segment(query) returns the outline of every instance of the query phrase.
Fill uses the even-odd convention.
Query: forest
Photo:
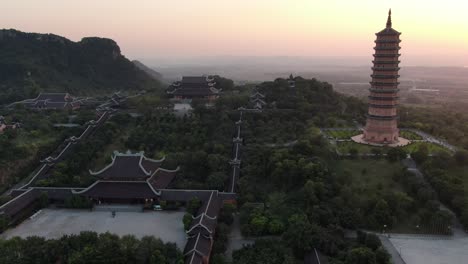
[[[376,233],[385,232],[425,233],[441,235],[451,234],[452,216],[440,208],[439,200],[454,210],[464,224],[468,227],[467,182],[465,172],[468,165],[468,156],[463,135],[468,129],[459,120],[465,120],[466,116],[450,108],[443,111],[448,120],[441,121],[432,117],[443,114],[417,108],[404,107],[400,126],[418,129],[447,140],[460,148],[457,152],[430,152],[425,145],[416,147],[412,156],[426,176],[427,181],[406,170],[402,162],[408,151],[402,148],[385,150],[385,155],[363,157],[358,155],[340,156],[335,147],[319,130],[328,127],[354,127],[365,120],[366,104],[358,99],[336,93],[330,84],[316,80],[295,77],[295,88],[291,88],[285,78],[258,84],[255,88],[266,96],[267,105],[262,112],[244,112],[242,128],[243,148],[241,175],[239,182],[237,207],[225,207],[219,220],[211,263],[229,263],[224,256],[229,232],[232,227],[234,213],[238,213],[241,231],[244,236],[255,239],[256,243],[234,252],[232,263],[299,263],[315,248],[327,256],[332,264],[368,263],[373,264],[389,264],[389,257],[376,235],[359,232],[356,240],[345,237],[347,230],[369,230]],[[86,171],[106,166],[113,150],[145,151],[146,157],[157,158],[166,157],[163,168],[182,167],[170,188],[211,189],[223,190],[228,177],[235,123],[239,118],[239,106],[248,107],[252,86],[235,86],[227,79],[218,79],[228,88],[212,107],[206,107],[203,101],[192,101],[193,110],[189,115],[177,116],[166,107],[172,103],[158,91],[148,93],[143,97],[132,100],[91,137],[77,147],[70,157],[55,166],[51,178],[37,182],[42,186],[87,186],[95,180]],[[79,245],[80,251],[74,246],[66,256],[85,259],[90,256],[99,257],[107,252],[103,248],[87,249],[87,245]],[[180,253],[161,246],[160,251],[166,260],[156,263],[177,263]],[[118,256],[130,263],[153,263],[127,259],[122,245],[114,245]],[[197,208],[195,200],[189,208],[184,222],[186,226]],[[3,241],[2,246],[11,243],[39,243],[35,240]],[[134,251],[143,246],[139,240],[132,239]],[[111,234],[105,234],[85,240],[93,242]],[[154,257],[133,252],[146,261]],[[139,112],[141,116],[131,117],[129,112]],[[70,205],[83,204],[79,201],[68,201]],[[126,243],[124,237],[115,243]],[[57,243],[51,240],[41,244]]]
[[[39,237],[18,238],[18,237],[7,240],[0,240],[0,263],[6,263],[29,264],[34,263],[39,264],[62,263],[91,264],[89,263],[108,263],[125,264],[129,263],[140,264],[180,264],[184,263],[182,254],[175,244],[164,243],[159,239],[148,236],[139,239],[131,235],[128,235],[120,237],[116,235],[108,233],[98,234],[94,232],[83,232],[77,235],[66,235],[56,239],[46,239]]]

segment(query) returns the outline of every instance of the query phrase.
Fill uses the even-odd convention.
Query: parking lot
[[[184,229],[182,220],[184,212],[177,212],[161,211],[155,212],[151,211],[143,212],[117,212],[115,217],[109,212],[82,210],[60,209],[44,209],[32,219],[28,219],[16,227],[8,230],[0,236],[3,238],[10,238],[16,236],[24,237],[33,236],[39,236],[49,238],[58,238],[66,234],[77,234],[83,231],[94,231],[98,233],[110,232],[121,236],[130,234],[140,238],[144,236],[151,235],[161,239],[162,241],[176,243],[179,248],[183,249],[186,242],[186,235]]]

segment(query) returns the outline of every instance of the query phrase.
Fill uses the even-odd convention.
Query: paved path
[[[391,256],[391,262],[394,264],[406,264],[406,263],[402,258],[400,254],[394,246],[390,241],[387,236],[383,235],[378,235],[382,243],[382,245],[387,251]]]
[[[403,129],[409,131],[410,131],[417,134],[422,137],[424,141],[437,144],[442,146],[448,149],[453,152],[454,152],[458,149],[456,147],[450,144],[444,140],[439,139],[431,135],[419,130],[415,129]]]
[[[251,244],[255,243],[253,239],[248,239],[242,236],[240,229],[240,223],[239,216],[237,213],[234,217],[234,221],[231,227],[230,234],[229,232],[228,238],[227,251],[226,249],[225,256],[227,257],[228,261],[232,261],[232,253],[236,250],[240,249],[244,246],[243,245]]]

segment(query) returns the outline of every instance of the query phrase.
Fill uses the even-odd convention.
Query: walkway
[[[387,251],[391,256],[391,260],[392,264],[406,264],[406,263],[402,258],[400,254],[394,246],[390,241],[387,236],[383,235],[378,235],[382,243],[382,245]]]
[[[439,139],[429,134],[419,130],[415,129],[401,129],[404,130],[410,131],[422,137],[424,141],[440,145],[448,149],[453,152],[456,152],[457,148],[444,140]]]
[[[242,249],[243,245],[247,245],[254,244],[256,240],[244,238],[242,234],[241,235],[240,224],[239,215],[237,214],[235,215],[234,216],[234,221],[232,225],[231,224],[230,232],[228,236],[227,251],[226,249],[225,255],[228,260],[228,261],[232,261],[232,253],[237,250]]]

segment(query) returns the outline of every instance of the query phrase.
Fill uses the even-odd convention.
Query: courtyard
[[[117,212],[113,218],[111,212],[67,209],[45,209],[30,219],[25,220],[19,225],[4,232],[0,237],[7,239],[17,236],[21,237],[36,236],[44,237],[50,239],[55,239],[67,234],[78,234],[82,231],[93,231],[99,233],[111,232],[120,236],[127,235],[133,235],[138,238],[145,236],[153,236],[160,239],[164,242],[176,243],[179,249],[183,249],[186,242],[186,236],[182,220],[184,212],[165,211],[125,212]]]
[[[465,234],[459,235],[456,234],[452,237],[423,237],[400,235],[392,235],[391,242],[404,260],[406,264],[463,264],[467,263],[468,255],[468,238]]]

